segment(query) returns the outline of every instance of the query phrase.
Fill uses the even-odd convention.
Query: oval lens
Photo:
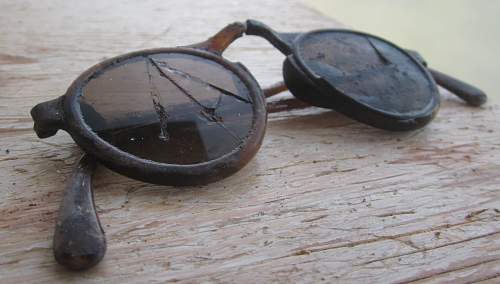
[[[359,33],[339,30],[341,31],[325,31],[315,32],[305,35],[299,43],[297,54],[308,68],[324,79],[334,88],[358,102],[362,103],[378,110],[397,115],[412,115],[425,112],[434,107],[438,96],[438,92],[434,82],[428,74],[410,55],[391,44],[378,38]]]
[[[196,164],[216,159],[240,147],[251,133],[254,117],[251,97],[248,89],[241,79],[232,72],[217,62],[197,56],[181,53],[158,53],[149,55],[132,57],[114,64],[95,74],[82,89],[80,105],[83,118],[87,125],[102,138],[119,149],[141,158],[157,162],[171,164]]]

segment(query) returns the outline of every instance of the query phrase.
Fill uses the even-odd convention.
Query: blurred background
[[[402,47],[418,50],[432,67],[480,87],[496,102],[500,101],[500,94],[497,90],[500,80],[500,0],[389,0],[306,0],[307,4],[315,9],[344,23],[348,24],[350,28],[378,35],[391,41]]]

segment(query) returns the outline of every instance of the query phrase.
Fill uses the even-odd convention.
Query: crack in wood
[[[500,233],[500,231],[496,231],[494,232],[477,236],[458,241],[448,243],[428,248],[421,248],[411,252],[391,256],[373,260],[361,263],[355,266],[361,266],[369,264],[376,262],[397,258],[414,254],[424,252],[449,246],[451,246],[475,240],[496,235]],[[388,237],[382,237],[385,239],[394,239],[396,238]]]
[[[373,243],[390,239],[395,239],[425,233],[427,233],[439,230],[462,226],[465,224],[468,224],[480,221],[480,220],[467,221],[454,224],[447,224],[441,225],[426,229],[417,230],[409,232],[394,235],[390,236],[378,236],[375,238],[368,239],[352,242],[345,243],[337,245],[330,245],[331,242],[327,242],[323,244],[307,246],[297,249],[298,251],[305,249],[311,252],[316,252],[335,249],[344,248],[355,247],[361,245]],[[334,243],[338,242],[338,239],[333,240]],[[288,257],[288,255],[282,257]],[[325,247],[318,247],[323,246]]]
[[[388,213],[376,215],[376,217],[381,217],[381,218],[394,216],[399,215],[404,215],[415,214],[415,211],[413,210],[408,210],[410,211],[406,211],[394,212]]]
[[[413,283],[418,281],[427,280],[428,280],[437,276],[466,269],[471,268],[482,265],[498,261],[500,261],[500,258],[496,257],[497,258],[488,259],[484,260],[474,263],[450,269],[446,269],[442,271],[437,272],[426,275],[427,274],[422,275],[422,273],[415,277],[395,283],[402,284]],[[484,278],[480,278],[475,280],[475,282],[469,282],[472,283],[479,282],[491,279],[493,279],[500,276],[500,273],[495,273],[495,274]]]

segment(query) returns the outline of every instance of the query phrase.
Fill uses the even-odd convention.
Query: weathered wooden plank
[[[470,108],[447,94],[437,119],[424,129],[407,133],[391,133],[364,126],[333,112],[311,109],[271,116],[263,148],[250,164],[237,174],[221,182],[201,187],[178,188],[149,185],[120,176],[101,167],[95,177],[96,203],[108,237],[108,252],[100,266],[83,273],[69,273],[57,266],[52,257],[51,242],[56,214],[65,180],[80,152],[66,133],[42,141],[35,137],[28,111],[35,103],[56,97],[86,68],[106,57],[142,48],[188,44],[203,40],[229,22],[255,16],[282,31],[298,31],[339,25],[294,1],[198,1],[191,3],[149,0],[140,2],[56,1],[45,3],[34,1],[2,1],[0,24],[0,229],[0,278],[2,283],[32,283],[62,281],[79,281],[93,283],[185,281],[190,282],[362,282],[451,282],[498,281],[500,256],[499,127],[500,107],[492,104],[480,109]],[[282,56],[264,41],[245,37],[227,52],[227,57],[243,62],[264,86],[280,80]]]

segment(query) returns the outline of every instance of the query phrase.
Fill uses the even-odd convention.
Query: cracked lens
[[[191,55],[176,53],[164,53],[131,58],[107,68],[97,76],[89,81],[85,87],[80,102],[83,117],[86,123],[102,138],[122,150],[142,158],[158,162],[174,164],[191,164],[204,162],[218,158],[241,146],[252,128],[253,116],[253,109],[248,89],[238,77],[217,63],[212,61]]]
[[[309,68],[322,77],[339,91],[360,102],[390,113],[410,112],[424,109],[432,98],[432,92],[428,92],[433,87],[420,67],[413,63],[407,55],[397,48],[379,39],[366,35],[339,31],[337,32],[323,32],[307,37],[301,44],[300,54]]]

